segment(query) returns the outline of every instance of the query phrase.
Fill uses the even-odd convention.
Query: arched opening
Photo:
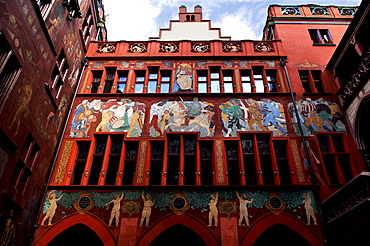
[[[191,20],[194,21],[195,20],[195,16],[193,15],[191,15]]]
[[[187,235],[191,235],[189,237],[194,233],[202,239],[197,241],[207,242],[207,244],[202,244],[190,243],[185,245],[220,245],[220,243],[213,231],[207,226],[196,218],[190,215],[180,215],[170,214],[151,226],[150,225],[150,229],[139,238],[136,245],[139,246],[146,246],[150,245],[164,232],[168,229],[171,229],[165,233],[163,237],[166,238],[166,234],[167,236],[166,242],[167,241],[172,244],[176,244],[180,243],[188,237]],[[179,233],[177,232],[181,232],[181,236],[174,237],[174,241],[169,240],[168,237],[172,238],[172,234]],[[168,245],[168,243],[162,241],[163,245]],[[188,232],[185,237],[183,232]]]
[[[180,224],[177,224],[167,229],[157,236],[150,244],[150,246],[168,246],[176,244],[178,246],[185,246],[190,245],[205,246],[207,245],[204,241],[199,235],[189,228],[185,226]]]
[[[263,232],[257,239],[252,246],[278,245],[291,246],[301,245],[299,246],[310,246],[310,244],[298,233],[292,229],[284,225],[278,223],[270,227]]]
[[[190,21],[190,15],[186,15],[186,21]]]
[[[52,240],[46,245],[50,246],[81,245],[85,245],[104,246],[104,244],[96,233],[91,229],[85,225],[79,223],[75,225],[68,228],[59,234]]]
[[[272,238],[275,245],[313,245],[317,246],[324,245],[323,241],[320,234],[314,231],[308,226],[304,223],[296,218],[288,214],[284,213],[277,215],[271,213],[261,217],[255,222],[251,226],[241,238],[241,246],[247,246],[270,245],[262,240],[268,240]],[[290,241],[290,234],[293,237],[297,237],[296,233],[309,244],[303,244],[278,243],[281,235],[284,237],[280,240],[286,240]],[[272,236],[275,234],[279,236]],[[276,228],[275,225],[279,225]],[[270,231],[269,228],[273,228]]]
[[[367,95],[362,101],[358,109],[356,117],[355,131],[356,139],[358,143],[359,152],[360,152],[366,165],[367,172],[368,171],[370,171],[370,129],[368,126],[368,115],[370,111],[370,95]]]

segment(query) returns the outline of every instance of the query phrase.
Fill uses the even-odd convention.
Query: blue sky
[[[245,39],[258,40],[262,39],[262,32],[266,19],[268,6],[272,4],[287,5],[315,4],[324,5],[350,6],[359,5],[362,0],[316,0],[305,2],[294,0],[277,0],[273,1],[269,0],[103,0],[104,5],[107,18],[108,40],[111,41],[125,40],[132,41],[144,41],[151,37],[158,37],[160,28],[169,28],[169,20],[178,20],[178,8],[181,4],[187,6],[188,12],[192,12],[195,5],[200,4],[203,10],[203,20],[211,20],[212,27],[221,29],[221,36],[230,36],[234,40],[243,40]]]

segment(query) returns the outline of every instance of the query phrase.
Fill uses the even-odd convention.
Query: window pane
[[[255,80],[256,92],[260,93],[263,92],[264,92],[264,87],[263,80]]]
[[[155,81],[149,81],[148,88],[148,93],[155,93],[156,91],[156,86],[157,82]]]
[[[155,81],[158,77],[158,74],[149,74],[149,79],[155,79]]]
[[[126,84],[124,83],[118,83],[117,87],[117,91],[115,92],[119,93],[123,93],[125,90],[125,88]]]
[[[118,81],[127,81],[127,77],[119,77]]]
[[[145,77],[138,77],[137,76],[136,81],[141,82],[143,82],[145,79]]]
[[[161,81],[164,81],[169,82],[170,81],[170,77],[163,77],[162,76]]]
[[[142,93],[143,91],[143,83],[137,83],[135,86],[135,93]]]
[[[211,83],[211,92],[214,93],[220,93],[220,89],[219,82],[218,80],[212,80]]]
[[[169,83],[161,83],[160,93],[169,93]]]
[[[198,83],[198,92],[201,93],[206,93],[207,91],[207,84],[205,83]]]
[[[233,91],[233,84],[231,83],[224,83],[224,92],[227,93],[232,93]]]
[[[246,93],[250,93],[251,91],[251,83],[243,83],[242,86],[243,88],[243,92]]]
[[[230,76],[224,76],[224,81],[232,81],[232,77]]]
[[[207,77],[203,76],[199,77],[198,76],[198,81],[207,81]]]
[[[212,79],[219,79],[219,73],[212,73],[210,74],[211,78]]]

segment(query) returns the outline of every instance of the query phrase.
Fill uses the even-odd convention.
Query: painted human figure
[[[150,110],[150,115],[151,119],[149,125],[149,127],[153,127],[156,132],[158,132],[158,133],[160,137],[163,136],[163,131],[158,125],[160,110],[167,102],[168,100],[160,102],[157,104],[153,104]]]
[[[120,203],[124,196],[124,193],[121,194],[123,195],[116,194],[114,197],[114,199],[104,205],[105,206],[110,205],[108,204],[113,203],[113,207],[111,213],[110,219],[109,220],[109,224],[107,225],[111,226],[112,223],[114,218],[115,218],[116,224],[117,227],[119,224],[120,209],[121,205]]]
[[[312,224],[310,223],[311,217],[315,226],[316,224],[317,226],[316,218],[314,213],[314,209],[311,204],[312,202],[312,200],[310,196],[309,192],[304,192],[302,196],[304,199],[303,203],[306,211],[307,221],[307,225],[308,225]]]
[[[216,204],[217,206],[218,198],[218,194],[220,193],[216,192],[218,193],[212,194],[210,195],[211,201],[210,199],[209,205],[210,209],[209,216],[209,225],[207,226],[212,226],[212,219],[214,219],[214,222],[215,226],[218,226],[218,210]]]
[[[64,196],[62,195],[58,198],[56,198],[56,194],[55,193],[51,193],[48,198],[49,204],[50,202],[50,207],[49,207],[45,216],[41,223],[41,225],[44,225],[44,221],[45,222],[47,218],[48,220],[48,225],[52,225],[52,220],[54,215],[57,208],[57,202]]]
[[[142,226],[144,222],[145,219],[146,221],[146,226],[150,225],[149,224],[150,217],[151,213],[151,208],[154,204],[155,203],[151,200],[151,196],[148,193],[144,195],[144,192],[142,192],[142,198],[144,203],[143,207],[142,216],[140,222],[140,226]]]
[[[251,200],[247,200],[248,196],[246,193],[241,193],[241,196],[237,191],[236,194],[239,200],[239,225],[240,227],[244,218],[246,222],[247,227],[248,225],[249,227],[249,221],[248,214],[249,216],[247,205],[253,202],[254,201],[253,197]]]
[[[226,135],[225,133],[225,137],[229,137],[230,133],[231,134],[234,127],[235,125],[237,129],[240,129],[244,131],[245,129],[240,123],[240,119],[244,118],[243,117],[243,112],[240,106],[239,105],[239,100],[237,99],[233,99],[230,101],[232,105],[228,107],[222,108],[221,109],[224,114],[228,115],[228,129]]]
[[[314,176],[320,181],[322,185],[325,185],[325,183],[321,177],[318,168],[316,164],[320,164],[320,161],[319,161],[310,147],[308,141],[305,141],[306,147],[308,150],[308,152],[312,169]],[[308,182],[311,183],[312,181],[312,179],[311,174],[309,170],[309,166],[307,158],[304,158],[303,163],[304,163],[304,167],[308,174]],[[302,141],[301,148],[301,152],[305,157],[305,148],[303,143]]]
[[[163,133],[166,127],[169,123],[169,119],[171,118],[170,112],[167,108],[165,111],[164,109],[163,115],[161,117],[161,127],[160,129],[162,133]]]
[[[143,117],[145,113],[145,109],[143,105],[134,105],[133,108],[133,113],[132,117],[130,121],[130,127],[127,134],[128,137],[131,137],[131,135],[136,128],[135,129],[136,122],[138,125],[140,130],[142,129],[143,123]]]
[[[19,95],[18,109],[16,110],[15,114],[11,123],[8,127],[8,129],[11,129],[15,124],[16,126],[16,130],[13,136],[18,135],[18,134],[20,123],[22,119],[27,117],[30,111],[29,110],[29,104],[31,100],[33,92],[31,85],[31,80],[29,84],[21,87],[17,91]]]
[[[14,217],[13,216],[13,208],[10,212],[9,218],[7,220],[5,224],[5,227],[3,235],[0,241],[0,245],[2,246],[9,245],[14,245],[16,241],[16,228],[18,224],[18,223]]]

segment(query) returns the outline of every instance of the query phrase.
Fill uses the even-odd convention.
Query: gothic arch
[[[87,226],[93,230],[99,237],[105,246],[113,246],[117,245],[116,239],[108,227],[99,218],[94,215],[90,214],[75,214],[63,219],[44,232],[37,240],[36,238],[34,245],[47,245],[52,239],[65,230],[72,226],[78,224],[82,224]]]
[[[194,218],[188,215],[177,215],[171,214],[173,215],[166,216],[165,218],[151,226],[144,233],[138,240],[136,245],[140,246],[144,246],[148,245],[161,233],[172,226],[179,224],[183,225],[194,231],[196,233],[209,245],[221,245],[217,238],[214,234],[205,224]]]
[[[289,215],[284,213],[277,215],[271,213],[264,216],[254,223],[241,238],[241,246],[252,246],[259,236],[267,229],[272,226],[277,224],[281,224],[290,228],[302,236],[311,245],[324,245],[323,241],[321,240],[319,236],[301,221]]]
[[[369,94],[362,99],[360,104],[357,109],[355,121],[355,136],[358,144],[358,148],[362,150],[368,149],[366,150],[370,151],[370,146],[369,142],[366,142],[366,137],[367,139],[370,134],[370,129],[368,126],[368,115],[370,111],[370,94]]]

